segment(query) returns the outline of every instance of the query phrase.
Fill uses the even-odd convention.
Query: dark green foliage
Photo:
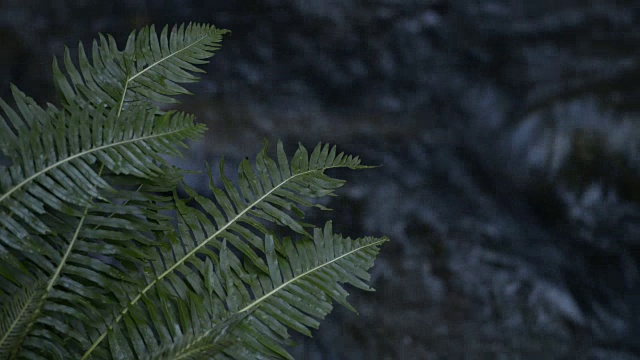
[[[193,115],[158,108],[159,104],[174,104],[176,95],[189,94],[180,84],[198,81],[194,75],[218,47],[226,31],[207,25],[164,27],[159,36],[153,26],[131,34],[123,51],[118,49],[112,36],[101,36],[92,46],[91,61],[80,43],[77,63],[65,50],[63,71],[54,59],[54,77],[62,104],[43,108],[13,86],[14,106],[0,100],[0,151],[12,164],[0,170],[0,358],[41,359],[134,359],[181,359],[291,357],[283,347],[289,345],[289,328],[307,335],[331,309],[333,300],[348,307],[345,283],[367,290],[368,272],[385,238],[348,239],[333,233],[330,221],[321,228],[303,222],[305,208],[324,208],[313,200],[332,194],[345,183],[324,173],[333,168],[364,169],[358,158],[340,153],[330,145],[319,145],[309,154],[302,145],[290,159],[278,141],[275,161],[264,148],[252,163],[245,159],[240,165],[237,185],[230,182],[221,169],[220,180],[210,176],[210,192],[200,194],[182,183],[182,171],[165,163],[166,156],[178,156],[188,140],[201,139],[205,126],[195,124]],[[179,189],[189,197],[179,198]],[[286,235],[277,238],[274,229]]]

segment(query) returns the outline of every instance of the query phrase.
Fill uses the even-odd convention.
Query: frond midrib
[[[181,265],[190,257],[197,253],[203,247],[212,240],[217,237],[229,227],[237,221],[249,211],[278,189],[295,178],[315,172],[321,172],[328,169],[340,167],[338,164],[317,169],[308,170],[291,176],[273,188],[251,203],[212,235],[207,238],[200,244],[186,254],[179,260],[146,286],[141,292],[134,297],[107,328],[96,340],[80,359],[82,360],[86,359],[105,337],[108,331],[114,327],[130,309],[141,299],[143,295],[157,284],[161,280],[166,276],[174,271],[177,267]]]
[[[79,238],[80,231],[86,219],[89,208],[87,205],[84,210],[83,214],[76,228],[73,236],[56,270],[49,281],[45,293],[48,294],[54,286],[55,282],[62,272],[62,270],[66,263],[68,258],[69,257],[76,242]]]

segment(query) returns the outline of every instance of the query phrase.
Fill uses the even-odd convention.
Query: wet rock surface
[[[293,355],[306,359],[553,358],[640,359],[640,205],[638,147],[640,129],[638,118],[640,63],[640,7],[634,1],[478,1],[464,0],[294,1],[132,1],[121,7],[92,0],[46,6],[37,1],[4,1],[0,7],[0,39],[7,49],[0,55],[2,84],[13,82],[40,101],[52,101],[50,58],[63,53],[63,43],[73,48],[79,39],[86,43],[99,31],[114,34],[121,42],[134,26],[206,20],[233,31],[209,67],[204,81],[191,89],[197,96],[185,98],[182,106],[211,127],[206,139],[190,152],[189,167],[196,169],[225,155],[227,165],[258,152],[265,140],[283,139],[292,150],[298,141],[312,147],[319,141],[334,143],[380,168],[345,175],[350,181],[330,205],[332,214],[315,214],[318,220],[333,217],[335,228],[347,235],[387,235],[394,241],[385,246],[373,272],[374,293],[353,292],[350,298],[359,316],[338,307],[311,340],[300,338]],[[195,187],[205,187],[204,178],[189,178]],[[0,92],[7,99],[7,85]]]

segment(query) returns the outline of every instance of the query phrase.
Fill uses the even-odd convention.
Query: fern
[[[12,164],[0,170],[0,358],[39,359],[129,359],[288,358],[289,329],[310,336],[335,301],[353,310],[346,300],[345,283],[368,291],[368,271],[386,238],[346,238],[334,233],[330,220],[322,228],[304,222],[305,210],[312,207],[328,210],[315,200],[330,195],[345,182],[325,174],[333,168],[366,169],[357,157],[338,152],[335,146],[319,144],[310,154],[302,146],[289,158],[278,141],[273,160],[265,147],[253,161],[241,161],[236,185],[227,178],[220,160],[220,178],[215,180],[209,168],[210,191],[202,194],[182,183],[183,171],[166,163],[166,156],[178,156],[189,140],[200,139],[206,127],[194,123],[194,116],[163,107],[177,101],[176,96],[190,93],[179,84],[197,81],[198,66],[207,62],[227,32],[210,25],[192,24],[164,28],[158,36],[153,26],[131,33],[123,50],[118,50],[114,38],[102,35],[92,44],[91,61],[80,43],[76,63],[65,49],[63,70],[54,58],[54,80],[61,100],[59,107],[49,104],[44,109],[12,85],[13,106],[0,99],[0,151]]]

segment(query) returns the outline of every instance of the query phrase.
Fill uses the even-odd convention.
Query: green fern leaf
[[[128,295],[138,289],[144,278],[139,269],[150,260],[149,251],[160,245],[154,238],[154,233],[159,234],[171,230],[168,217],[160,212],[173,208],[168,202],[172,198],[143,192],[147,189],[163,190],[163,183],[153,184],[157,179],[149,179],[138,185],[138,191],[120,190],[109,193],[108,201],[87,208],[81,217],[66,217],[59,225],[57,235],[49,234],[41,239],[40,246],[47,246],[47,255],[36,264],[47,277],[47,287],[42,292],[43,303],[32,323],[32,329],[22,345],[22,354],[33,353],[26,358],[48,357],[77,358],[77,349],[88,348],[91,344],[85,335],[100,323],[111,321],[110,307],[124,305],[128,300]],[[134,181],[126,180],[113,183],[131,185]],[[64,345],[56,340],[66,338]]]
[[[158,37],[154,26],[144,28],[136,33],[132,32],[123,51],[118,50],[114,37],[100,35],[99,41],[93,41],[92,54],[93,63],[90,62],[82,44],[79,44],[79,67],[73,64],[68,48],[65,52],[64,63],[68,76],[64,75],[55,59],[53,66],[57,89],[64,104],[78,103],[83,107],[96,107],[104,103],[119,114],[128,107],[146,105],[151,101],[158,103],[176,103],[174,96],[191,93],[178,84],[195,82],[199,79],[193,73],[204,72],[193,64],[205,64],[219,46],[222,36],[230,31],[210,25],[189,23],[186,27],[182,25],[173,27],[170,33],[166,25]]]
[[[332,233],[331,222],[327,222],[323,231],[316,229],[313,240],[304,239],[295,243],[288,239],[284,240],[287,256],[279,256],[274,249],[275,242],[272,236],[265,237],[266,260],[269,265],[269,273],[265,275],[246,263],[244,267],[238,266],[240,262],[224,243],[219,253],[220,261],[219,273],[213,275],[215,280],[227,287],[218,301],[225,302],[229,311],[207,329],[202,329],[198,336],[191,335],[179,338],[162,352],[151,357],[155,359],[174,358],[205,359],[224,354],[233,358],[257,358],[265,356],[291,358],[281,345],[286,343],[289,336],[287,329],[292,329],[311,337],[310,328],[318,328],[318,319],[322,319],[330,312],[332,299],[352,309],[346,301],[347,293],[339,283],[349,284],[365,290],[371,290],[366,283],[369,279],[367,271],[372,265],[381,245],[387,238],[364,238],[353,240]],[[231,295],[235,292],[242,292],[245,287],[251,288],[250,301]],[[231,262],[237,266],[226,268]],[[228,332],[222,335],[222,328]],[[237,339],[231,342],[228,338]]]
[[[141,306],[147,309],[168,298],[190,301],[189,294],[196,290],[198,296],[202,296],[201,286],[197,284],[207,275],[208,267],[201,261],[200,256],[209,257],[224,276],[231,276],[221,282],[227,286],[217,289],[218,298],[216,308],[236,312],[245,304],[250,302],[252,297],[239,279],[229,274],[241,271],[241,265],[234,257],[216,254],[222,247],[224,241],[242,254],[246,262],[260,272],[276,274],[277,270],[269,263],[265,261],[264,254],[275,252],[286,257],[286,248],[278,242],[268,243],[269,247],[265,248],[265,242],[258,234],[267,235],[271,234],[263,221],[274,223],[306,236],[311,236],[296,218],[295,213],[302,213],[299,207],[313,205],[310,199],[333,194],[334,190],[343,185],[344,181],[332,178],[324,174],[327,169],[340,168],[362,169],[359,158],[337,153],[335,147],[318,145],[311,155],[301,145],[291,160],[291,166],[279,141],[277,148],[278,164],[267,155],[266,148],[257,156],[255,171],[245,159],[239,167],[238,187],[225,177],[221,161],[221,172],[222,188],[216,187],[212,181],[210,185],[215,201],[203,197],[187,187],[186,191],[205,212],[197,211],[186,205],[183,200],[177,199],[176,204],[180,214],[179,229],[180,239],[174,239],[170,250],[172,255],[158,257],[150,264],[154,272],[147,277],[147,284],[121,309],[113,322],[94,335],[93,345],[82,357],[86,358],[107,339],[108,345],[117,344],[111,351],[125,351],[125,356],[139,356],[143,353],[154,353],[154,348],[141,347],[137,349],[126,346],[130,337],[137,333],[164,333],[156,327],[158,323],[173,323],[161,316],[155,321],[146,321]],[[170,340],[183,335],[168,328],[166,338]],[[131,328],[127,324],[144,324],[143,328]],[[148,342],[141,341],[137,343],[149,346]],[[149,325],[150,329],[142,330]]]
[[[302,145],[289,159],[278,141],[275,160],[267,156],[266,145],[253,164],[242,160],[235,185],[224,173],[224,162],[220,160],[220,179],[215,184],[209,168],[211,194],[204,196],[183,184],[186,200],[177,195],[184,171],[166,165],[165,156],[178,156],[186,141],[200,138],[205,126],[193,124],[193,115],[158,109],[159,104],[176,102],[175,97],[189,92],[180,85],[199,80],[195,75],[218,48],[222,35],[228,32],[209,25],[192,24],[163,29],[159,36],[153,26],[132,33],[121,52],[112,37],[101,35],[91,48],[91,61],[80,43],[77,66],[66,49],[63,60],[64,72],[54,59],[54,81],[62,101],[60,110],[50,103],[45,110],[13,86],[14,107],[0,99],[0,149],[12,165],[0,168],[0,298],[4,306],[0,315],[0,356],[22,359],[80,358],[117,359],[170,359],[291,357],[284,348],[290,344],[289,329],[309,336],[336,301],[350,309],[342,283],[368,290],[369,270],[385,238],[345,239],[333,233],[329,221],[322,230],[302,221],[309,206],[327,210],[315,200],[330,195],[345,182],[324,174],[334,168],[364,169],[359,158],[338,153],[335,147],[319,144],[310,155]],[[273,233],[278,228],[301,239],[277,239]]]
[[[41,281],[33,281],[24,287],[10,298],[4,300],[2,310],[0,313],[0,358],[7,359],[15,355],[22,344],[28,332],[33,324],[33,320],[37,315],[41,307],[44,300],[44,290],[45,284]]]
[[[0,213],[3,217],[3,227],[0,231],[0,246],[16,247],[32,230],[38,234],[48,233],[49,228],[40,217],[46,212],[45,205],[68,215],[78,215],[79,211],[74,206],[88,206],[94,198],[100,198],[99,191],[110,187],[97,173],[96,161],[117,174],[130,174],[141,177],[150,177],[161,173],[160,165],[166,162],[160,155],[180,155],[175,145],[184,146],[186,139],[198,139],[206,127],[193,124],[193,116],[182,113],[168,113],[160,117],[139,107],[118,118],[115,109],[109,112],[96,110],[91,113],[79,109],[55,114],[53,119],[39,123],[31,121],[29,130],[13,121],[11,125],[19,129],[14,150],[7,153],[14,161],[10,168],[0,167]]]

